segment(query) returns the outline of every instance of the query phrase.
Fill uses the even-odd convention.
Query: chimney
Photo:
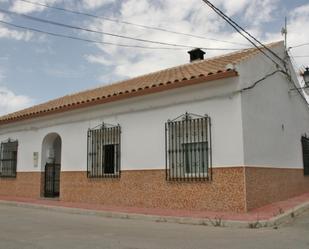
[[[198,61],[200,60],[204,60],[204,56],[205,52],[199,48],[195,48],[197,49],[194,49],[190,51],[187,52],[190,54],[190,62]]]

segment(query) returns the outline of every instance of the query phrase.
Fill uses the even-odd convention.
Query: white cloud
[[[309,42],[309,31],[308,33],[305,27],[309,22],[309,4],[305,4],[291,11],[288,17],[288,47],[292,47],[300,44],[304,44]],[[309,56],[309,46],[304,46],[297,48],[290,48],[290,52],[292,56],[296,56],[293,60],[297,71],[304,67],[309,65],[309,57],[297,57],[298,56]],[[269,33],[266,35],[268,41],[278,40],[283,38],[279,32],[277,33]]]
[[[291,12],[290,17],[288,28],[288,46],[293,46],[301,44],[304,44],[309,42],[309,31],[308,33],[306,27],[309,22],[309,4],[305,5],[301,6],[293,11]],[[309,46],[302,46],[302,47],[291,49],[291,51],[292,55],[299,56],[309,55]],[[296,60],[299,67],[304,67],[309,65],[309,58],[305,58],[297,57]]]
[[[14,11],[20,13],[24,13],[39,12],[45,10],[46,8],[42,6],[16,0],[12,5],[10,8],[11,11]],[[55,3],[60,0],[41,0],[40,3],[51,5],[55,4]]]
[[[224,40],[249,44],[229,26],[212,10],[200,0],[177,0],[177,4],[172,0],[84,0],[76,1],[70,0],[66,1],[60,0],[41,0],[40,2],[53,5],[58,3],[72,9],[103,10],[109,4],[117,4],[117,11],[107,12],[109,17],[134,23],[157,27]],[[180,51],[162,50],[130,49],[104,45],[97,45],[100,52],[85,55],[86,60],[92,63],[97,63],[109,69],[109,75],[102,75],[102,79],[110,79],[115,80],[143,74],[188,62],[188,56],[185,49]],[[213,0],[212,2],[230,16],[237,17],[237,21],[243,23],[243,26],[258,38],[267,41],[281,40],[280,31],[269,33],[262,32],[266,24],[279,16],[282,0]],[[171,43],[190,45],[197,47],[239,48],[243,46],[183,36],[146,29],[138,28],[133,26],[87,18],[83,25],[103,31],[128,36]],[[309,21],[309,4],[290,11],[289,30],[289,44],[297,44],[309,41],[309,32],[301,32]],[[135,45],[156,46],[155,44],[139,43],[137,42],[104,35],[100,37],[96,34],[81,33],[81,35],[105,42],[110,42]],[[15,0],[11,6],[11,10],[24,13],[44,11],[45,8],[35,5],[25,3]],[[0,37],[7,37],[28,40],[31,33],[24,33],[7,29],[0,25]],[[227,52],[225,51],[213,51],[207,50],[206,58]],[[308,54],[305,47],[292,50],[297,55]],[[299,64],[304,65],[306,58],[297,59]]]
[[[279,6],[279,0],[251,0],[250,3],[244,13],[244,18],[245,16],[246,21],[254,25],[259,25],[263,23],[264,23],[268,22],[274,19],[276,14]]]
[[[61,3],[71,7],[74,9],[84,8],[85,9],[96,9],[115,2],[114,0],[80,0],[82,1],[69,0],[65,1],[61,0],[42,0],[38,2],[40,3],[52,6],[58,3]],[[16,0],[15,0],[11,6],[9,10],[14,11],[20,13],[24,13],[41,12],[47,10],[47,8],[38,4],[33,4]]]
[[[96,63],[104,65],[112,65],[112,63],[113,62],[109,61],[102,56],[90,55],[86,55],[84,56],[88,62],[92,63]]]
[[[87,9],[92,9],[99,8],[105,5],[115,2],[114,0],[83,0],[83,7]]]
[[[130,22],[168,29],[186,33],[201,35],[208,37],[235,42],[249,44],[246,40],[237,33],[206,5],[199,0],[178,0],[176,5],[174,0],[127,0],[121,2],[118,13],[110,17]],[[139,75],[188,62],[189,58],[186,51],[131,49],[101,45],[97,45],[101,52],[84,56],[91,63],[97,63],[110,69],[109,75],[102,75],[101,79],[112,79],[111,74],[115,80]],[[235,16],[249,32],[264,42],[271,42],[284,39],[279,30],[265,34],[265,25],[277,19],[284,10],[281,8],[282,0],[215,0],[212,2],[230,16]],[[118,33],[123,35],[164,42],[190,45],[198,47],[238,48],[243,46],[195,38],[145,29],[98,20],[92,20],[85,23],[91,28],[113,33]],[[309,21],[309,4],[290,11],[289,26],[289,45],[309,42],[309,32],[302,32]],[[101,41],[118,43],[137,44],[137,42],[106,36],[101,36]],[[308,47],[295,49],[294,54],[301,55],[308,54]],[[206,51],[206,58],[227,52],[225,51]],[[303,65],[309,58],[296,58],[298,64]],[[148,46],[157,46],[154,44],[139,43]],[[97,35],[92,38],[98,39]]]
[[[111,17],[134,23],[163,28],[185,33],[196,34],[234,42],[246,43],[246,41],[230,29],[230,31],[223,31],[226,24],[208,7],[199,0],[178,0],[176,5],[174,0],[128,0],[122,2],[119,9],[120,14]],[[88,61],[92,63],[98,63],[104,66],[109,66],[114,73],[115,79],[131,77],[188,62],[189,57],[186,49],[178,51],[172,50],[159,50],[135,49],[121,48],[113,46],[98,45],[99,49],[103,52],[85,56]],[[240,45],[236,45],[178,35],[174,34],[145,29],[98,20],[93,20],[84,24],[94,29],[98,29],[107,32],[120,34],[128,36],[151,40],[177,44],[191,45],[195,47],[226,47],[230,48],[241,47]],[[236,13],[242,11],[247,5],[249,0],[241,0],[236,8],[233,4],[227,4],[227,1],[219,0],[216,3],[222,3],[229,13]],[[101,40],[105,42],[109,42],[131,44],[137,44],[137,42],[108,36],[102,36]],[[219,54],[221,52],[206,51],[208,57]],[[140,45],[149,46],[160,46],[155,44],[140,43]],[[92,38],[98,39],[97,35]],[[232,1],[236,4],[236,0]]]
[[[13,92],[5,87],[0,86],[0,115],[2,115],[16,111],[30,106],[33,105],[34,101],[30,97],[22,95],[18,95]]]
[[[31,39],[32,35],[32,33],[28,31],[24,32],[16,31],[17,30],[12,30],[7,28],[2,25],[0,25],[0,38],[7,38],[11,39],[20,40],[29,41]]]
[[[230,0],[228,1],[224,0],[219,3],[223,4],[225,11],[226,9],[226,14],[230,16],[241,12],[253,1],[249,0]]]
[[[9,28],[4,24],[0,24],[0,38],[5,38],[19,40],[29,41],[33,35],[32,32],[26,31],[19,31]],[[0,20],[6,21],[10,21],[4,14],[0,13]]]

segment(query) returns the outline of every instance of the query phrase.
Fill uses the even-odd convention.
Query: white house
[[[252,48],[204,60],[200,50],[191,51],[191,63],[149,74],[106,86],[66,96],[4,116],[0,117],[1,164],[0,169],[0,195],[34,198],[55,197],[65,201],[96,203],[115,206],[126,206],[244,212],[263,205],[295,196],[309,191],[309,140],[305,137],[309,132],[309,111],[307,103],[295,89],[296,76],[282,42],[276,42],[267,46],[283,59],[290,78],[283,72],[284,64],[277,59],[278,67],[258,49]],[[270,56],[275,57],[266,50],[261,49]]]

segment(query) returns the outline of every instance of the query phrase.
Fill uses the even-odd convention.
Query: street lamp
[[[306,69],[303,74],[303,76],[302,74],[306,87],[309,87],[309,67],[306,67]]]

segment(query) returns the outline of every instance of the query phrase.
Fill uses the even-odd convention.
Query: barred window
[[[210,118],[207,116],[201,116],[187,113],[166,123],[166,180],[207,180],[211,178],[211,139]]]
[[[0,177],[16,177],[17,158],[18,142],[19,141],[13,141],[9,139],[7,142],[3,142],[1,143],[0,152]]]
[[[303,159],[304,175],[309,175],[309,138],[308,138],[304,136],[301,138],[302,146]]]
[[[103,123],[102,125],[93,129],[88,129],[88,152],[87,173],[88,177],[93,178],[99,177],[106,178],[113,178],[120,177],[120,138],[121,130],[119,125],[115,126]]]

